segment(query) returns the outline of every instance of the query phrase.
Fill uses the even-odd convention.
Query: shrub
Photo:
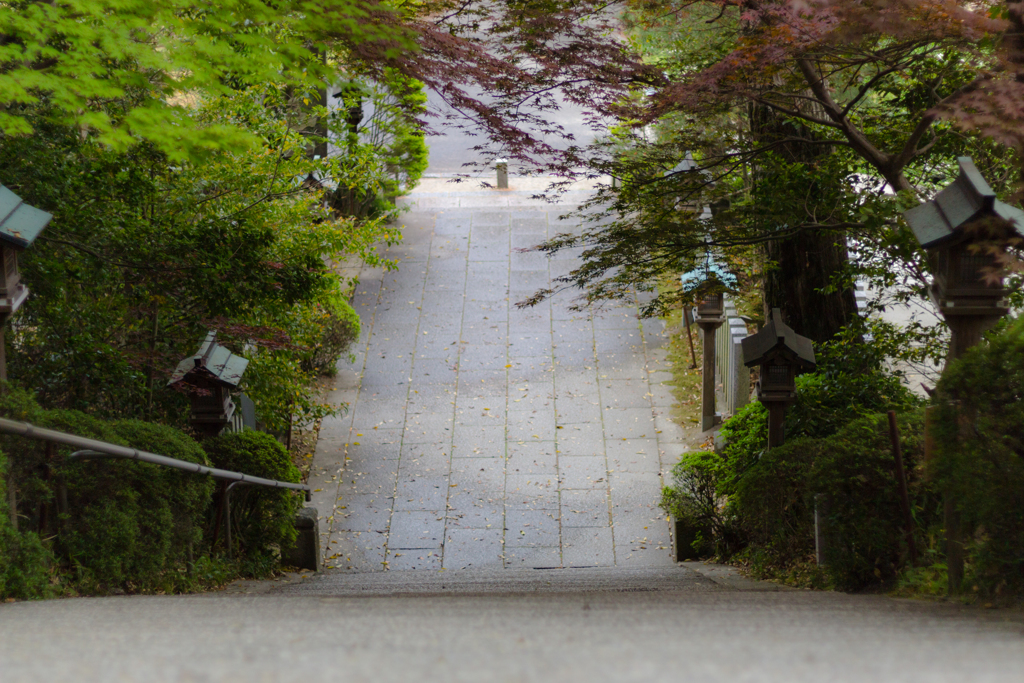
[[[12,460],[12,480],[16,483],[20,501],[19,509],[27,512],[27,525],[57,539],[55,549],[69,573],[68,581],[80,592],[107,592],[114,589],[137,591],[176,591],[185,587],[189,580],[186,573],[188,556],[201,537],[213,484],[208,477],[185,473],[145,463],[120,460],[65,461],[72,448],[6,435],[1,439]],[[76,411],[48,411],[40,409],[25,392],[13,390],[0,399],[0,412],[40,426],[202,464],[207,462],[203,451],[181,432],[167,426],[131,421],[108,423]],[[60,484],[66,491],[67,513],[57,515]]]
[[[934,427],[936,455],[930,466],[939,488],[949,494],[962,516],[962,526],[967,537],[967,560],[979,590],[988,593],[1024,592],[1024,360],[1024,318],[1019,318],[985,343],[975,347],[946,369],[937,387]]]
[[[897,489],[887,416],[881,413],[856,420],[825,439],[799,438],[766,452],[760,460],[735,480],[728,511],[767,573],[782,574],[803,562],[810,562],[814,555],[814,509],[818,504],[826,536],[824,576],[830,586],[850,590],[894,578],[907,559],[904,525]],[[918,524],[917,547],[924,546],[924,530],[939,517],[939,502],[934,490],[922,477],[923,437],[923,409],[897,416],[897,421],[914,514]]]
[[[664,511],[699,531],[693,548],[700,556],[723,555],[729,554],[729,544],[735,535],[723,512],[722,478],[726,468],[723,457],[712,451],[694,451],[684,453],[680,461],[672,470],[673,485],[664,488],[660,505]]]
[[[912,410],[922,402],[901,385],[900,378],[886,371],[880,352],[854,338],[839,338],[817,349],[817,371],[797,378],[797,398],[786,414],[786,445],[767,450],[767,410],[758,402],[744,407],[724,423],[721,434],[726,443],[722,453],[686,454],[673,471],[674,485],[663,494],[663,506],[688,516],[712,531],[714,552],[726,558],[742,549],[766,575],[782,575],[813,560],[815,495],[829,502],[827,519],[831,542],[828,552],[828,569],[814,577],[841,588],[855,588],[893,575],[901,560],[902,519],[898,506],[885,410],[912,411],[900,417],[904,450],[911,465],[919,461],[922,418]],[[935,501],[929,498],[920,504],[927,507]]]
[[[51,593],[50,584],[50,569],[53,557],[34,532],[18,532],[11,525],[5,503],[0,519],[0,601],[11,598],[27,599],[48,597]],[[0,501],[7,502],[7,493],[5,481],[6,467],[6,459],[0,453]]]
[[[831,435],[845,425],[858,418],[891,410],[902,412],[921,405],[922,401],[902,385],[900,377],[889,372],[884,365],[884,359],[867,344],[838,338],[832,342],[819,346],[816,357],[816,372],[802,375],[796,379],[796,401],[786,412],[785,435],[788,442],[801,437],[823,438]],[[735,475],[760,458],[767,449],[767,410],[757,401],[746,406],[724,422],[721,435],[727,445],[724,452]]]
[[[359,316],[344,298],[339,291],[330,296],[320,306],[322,313],[320,322],[322,329],[320,340],[303,361],[303,369],[320,375],[333,376],[336,372],[336,364],[342,356],[346,354],[360,335],[361,325]]]
[[[266,573],[277,566],[280,549],[294,543],[296,535],[294,524],[295,513],[302,504],[297,492],[242,485],[234,488],[231,493],[231,513],[233,550],[241,559],[244,572],[255,575]],[[300,476],[286,449],[269,434],[249,430],[219,436],[205,443],[206,451],[215,467],[260,477],[288,482],[299,482]]]

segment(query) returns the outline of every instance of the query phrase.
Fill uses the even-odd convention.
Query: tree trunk
[[[764,281],[764,302],[766,313],[773,308],[780,308],[787,323],[798,333],[818,343],[829,340],[845,327],[857,312],[854,291],[850,288],[838,289],[829,293],[823,291],[846,266],[848,257],[845,235],[825,232],[805,232],[788,239],[768,242],[765,250],[767,259],[772,266],[766,271]]]
[[[806,231],[788,238],[766,242],[764,253],[767,262],[764,279],[764,305],[766,317],[774,307],[781,309],[785,321],[798,333],[818,343],[831,339],[846,326],[857,312],[853,288],[842,288],[826,292],[848,264],[848,252],[845,234],[825,231]],[[783,141],[775,150],[789,162],[809,164],[832,152],[828,146],[804,144],[791,138],[812,138],[814,134],[809,130],[778,115],[767,106],[753,105],[750,112],[751,134],[759,144]],[[814,196],[813,188],[809,188],[808,196]]]

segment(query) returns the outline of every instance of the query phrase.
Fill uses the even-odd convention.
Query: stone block
[[[318,515],[317,509],[310,507],[305,507],[299,511],[295,519],[295,525],[297,534],[294,546],[282,551],[282,564],[316,571],[320,571],[320,541]]]

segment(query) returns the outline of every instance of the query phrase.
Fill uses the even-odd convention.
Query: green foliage
[[[673,485],[663,488],[660,507],[678,520],[684,520],[699,531],[694,550],[704,556],[729,554],[730,550],[728,546],[734,535],[724,510],[725,499],[721,496],[723,477],[727,475],[726,463],[722,456],[712,451],[701,450],[684,453],[680,461],[671,470]]]
[[[54,469],[67,488],[68,514],[61,521],[60,544],[75,571],[80,588],[91,592],[122,588],[134,590],[172,592],[180,589],[188,557],[201,543],[206,510],[209,505],[213,486],[209,478],[143,463],[115,460],[92,460],[59,465]],[[133,421],[104,423],[90,416],[72,411],[49,411],[41,423],[50,428],[121,444],[184,461],[208,464],[204,453],[191,439],[170,427]],[[72,449],[58,448],[58,456]]]
[[[258,143],[244,127],[226,121],[210,126],[201,121],[186,94],[224,95],[247,84],[271,83],[303,90],[331,82],[336,62],[349,58],[349,51],[363,43],[378,42],[380,58],[416,49],[408,34],[386,19],[387,8],[377,5],[372,21],[365,6],[349,0],[331,2],[228,0],[201,6],[181,0],[128,0],[115,4],[91,1],[53,4],[21,1],[0,16],[0,32],[6,37],[0,50],[0,130],[6,136],[27,134],[39,130],[29,111],[43,100],[49,104],[51,120],[87,134],[92,132],[101,144],[125,151],[144,139],[177,161],[224,147],[237,150]]]
[[[906,411],[921,404],[921,400],[902,385],[898,374],[891,373],[885,366],[885,348],[856,339],[851,329],[849,337],[840,337],[816,348],[816,372],[802,375],[796,379],[797,391],[796,402],[786,411],[785,432],[787,441],[802,437],[822,438],[833,434],[844,425],[860,417],[889,410]],[[767,449],[767,410],[758,402],[752,402],[724,422],[721,435],[726,442],[725,454],[737,475],[756,462]]]
[[[414,188],[428,165],[429,153],[421,119],[425,116],[427,100],[423,83],[387,67],[377,79],[358,79],[346,84],[338,94],[340,107],[330,112],[330,121],[338,135],[345,158],[369,154],[380,160],[386,172],[381,182],[376,188],[340,183],[331,198],[332,206],[344,216],[375,216],[393,211],[395,197]],[[370,104],[371,114],[364,118],[363,102]]]
[[[797,438],[764,453],[761,458],[733,481],[728,510],[752,550],[760,555],[761,571],[778,576],[803,563],[814,562],[814,511],[817,504],[826,536],[824,578],[829,586],[849,590],[892,579],[906,560],[906,548],[886,415],[880,414],[857,419],[827,438]],[[921,529],[936,521],[940,503],[933,489],[923,480],[920,466],[923,453],[923,410],[898,415],[901,446],[908,475],[914,513]],[[923,546],[923,532],[916,545]]]
[[[853,333],[817,348],[817,371],[797,378],[797,398],[786,414],[786,444],[776,449],[767,449],[767,411],[758,401],[745,406],[723,424],[721,434],[726,443],[721,455],[708,451],[686,454],[673,471],[673,485],[663,496],[663,507],[677,515],[686,515],[710,532],[705,549],[725,558],[741,553],[760,575],[787,578],[811,585],[851,589],[894,577],[905,560],[891,449],[884,410],[898,410],[904,459],[910,473],[915,510],[919,520],[934,520],[937,499],[920,478],[922,415],[914,411],[922,402],[901,385],[900,378],[884,369],[884,349],[860,342]],[[824,514],[830,540],[826,569],[812,568],[814,549],[813,525],[816,495]]]
[[[299,132],[291,106],[296,95],[270,86],[254,86],[219,98],[199,100],[195,120],[212,126],[225,123],[246,128],[261,144],[239,152],[220,152],[196,161],[173,163],[152,145],[140,144],[125,152],[112,152],[74,129],[53,123],[42,109],[33,116],[39,135],[0,140],[0,176],[29,203],[54,212],[54,220],[23,260],[24,280],[34,293],[32,305],[23,307],[14,321],[9,355],[10,375],[35,388],[46,407],[77,409],[104,416],[155,419],[181,425],[187,412],[186,398],[161,387],[179,360],[191,354],[210,327],[220,330],[219,341],[252,361],[243,385],[270,428],[281,429],[293,413],[301,423],[331,412],[311,394],[311,373],[301,366],[304,352],[320,343],[324,333],[318,306],[340,286],[325,261],[353,255],[375,265],[389,266],[375,248],[402,238],[384,214],[372,219],[337,218],[323,206],[323,192],[303,179],[326,176],[349,186],[382,189],[388,173],[380,154],[368,148],[342,158],[311,160],[306,153],[308,138]]]
[[[949,495],[961,513],[963,526],[968,536],[968,557],[978,589],[987,594],[1024,591],[1024,362],[1024,318],[1018,318],[998,334],[991,336],[948,367],[937,387],[935,415],[933,421],[936,455],[930,467],[938,487]]]
[[[7,514],[6,459],[0,452],[0,501],[4,502],[3,511],[0,515],[0,600],[44,598],[50,596],[52,592],[50,584],[50,569],[53,564],[52,555],[34,532],[20,532],[14,529]]]
[[[321,317],[319,325],[323,333],[319,341],[303,360],[303,369],[320,375],[333,376],[336,372],[336,364],[349,350],[359,337],[361,329],[361,324],[359,316],[338,290],[326,298],[318,308],[318,312]]]
[[[298,494],[294,491],[242,486],[237,486],[230,493],[231,507],[232,537],[235,552],[242,557],[241,566],[243,573],[259,575],[275,568],[279,560],[279,550],[295,542],[294,518],[302,503]],[[265,433],[248,430],[219,436],[204,443],[207,453],[216,467],[260,477],[288,482],[299,482],[300,474],[284,447],[273,437]]]
[[[64,584],[72,592],[102,593],[114,590],[171,592],[189,589],[195,580],[188,575],[188,560],[203,551],[203,535],[213,484],[209,478],[138,462],[119,460],[66,461],[73,448],[7,435],[0,439],[10,458],[8,485],[15,485],[25,525],[50,540]],[[189,462],[208,464],[205,454],[193,440],[169,426],[133,421],[106,422],[77,411],[40,409],[27,392],[9,388],[0,399],[0,411],[4,416],[59,431],[132,447]]]

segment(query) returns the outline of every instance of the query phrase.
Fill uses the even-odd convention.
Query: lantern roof
[[[1024,237],[1024,211],[998,200],[994,192],[985,180],[970,157],[959,157],[960,174],[953,182],[941,191],[931,200],[904,212],[904,217],[923,248],[930,248],[954,241],[959,237],[958,229],[971,222],[987,216],[995,216],[1011,222],[1017,233]]]
[[[216,343],[216,331],[210,331],[203,342],[196,354],[181,361],[169,381],[168,386],[184,381],[190,381],[201,378],[212,381],[223,386],[232,388],[238,385],[250,360],[231,353],[228,349]]]
[[[767,323],[760,331],[741,340],[744,363],[748,367],[761,364],[780,355],[786,356],[802,369],[811,371],[816,367],[813,348],[811,340],[798,334],[782,321],[780,309],[774,307]]]
[[[20,197],[4,186],[0,184],[0,242],[6,243],[20,249],[24,249],[30,246],[52,218],[51,214],[24,203]]]
[[[718,281],[727,292],[737,287],[737,278],[725,266],[717,261],[714,257],[709,255],[704,263],[686,272],[681,275],[680,282],[684,289],[688,291],[696,289],[707,282]]]
[[[693,158],[692,153],[688,151],[680,162],[666,174],[672,174],[691,171],[697,169],[698,165]]]

